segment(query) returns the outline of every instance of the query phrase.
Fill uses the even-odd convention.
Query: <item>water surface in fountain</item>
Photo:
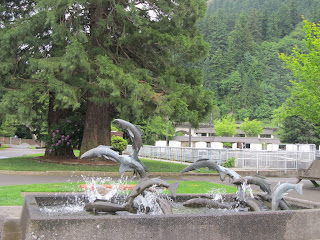
[[[99,201],[111,202],[119,204],[125,204],[125,200],[128,195],[129,191],[123,191],[122,187],[132,183],[133,178],[124,177],[116,181],[109,177],[103,178],[83,177],[83,181],[87,187],[84,192],[80,194],[77,190],[72,193],[73,198],[67,198],[65,202],[58,201],[57,203],[40,204],[39,208],[42,215],[45,216],[64,216],[68,215],[77,216],[83,216],[91,213],[84,210],[85,203]],[[173,214],[181,214],[196,213],[211,214],[215,211],[227,211],[222,209],[217,210],[217,209],[205,207],[199,208],[187,207],[183,206],[181,202],[175,202],[172,197],[168,196],[163,188],[158,188],[155,184],[134,199],[134,205],[137,210],[135,214],[140,215],[148,214],[149,215],[161,215],[163,212],[156,199],[163,199],[171,205]],[[206,198],[222,203],[227,200],[225,196],[226,192],[224,188],[212,188],[205,196]],[[121,212],[117,212],[118,215],[124,215],[133,214],[126,211]],[[112,187],[110,188],[104,187],[105,183]],[[239,211],[239,209],[228,209],[234,211]],[[102,215],[107,213],[98,213]]]

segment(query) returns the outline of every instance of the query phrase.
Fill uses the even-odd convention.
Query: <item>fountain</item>
[[[138,157],[138,153],[141,146],[139,134],[130,123],[118,120],[122,127],[128,131],[132,139],[134,152],[129,156],[120,156],[108,146],[100,146],[85,153],[80,157],[87,157],[102,156],[120,163],[120,172],[134,170],[141,178],[137,185],[128,193],[116,191],[93,198],[83,193],[71,194],[61,194],[53,196],[41,195],[26,195],[21,218],[22,239],[28,240],[35,239],[55,240],[88,239],[183,239],[291,239],[314,239],[320,236],[320,230],[317,225],[320,214],[320,205],[312,202],[290,198],[283,195],[292,190],[302,191],[302,184],[279,184],[272,192],[266,180],[259,176],[250,176],[242,177],[231,169],[226,168],[206,159],[202,159],[186,167],[182,172],[186,172],[203,167],[217,170],[223,182],[228,175],[238,188],[238,194],[224,194],[224,198],[202,194],[176,194],[178,183],[169,184],[159,178],[149,178],[145,177],[147,170]],[[53,206],[65,205],[66,201],[70,205],[75,204],[81,211],[70,212],[54,215],[46,214],[43,209]],[[253,194],[247,184],[257,184],[264,193],[260,194]],[[158,187],[166,187],[172,195],[159,194]],[[191,207],[197,209],[191,211]],[[285,210],[281,212],[278,208]],[[187,209],[187,213],[182,209]]]

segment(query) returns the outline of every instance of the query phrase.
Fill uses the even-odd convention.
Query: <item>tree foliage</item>
[[[152,0],[147,2],[133,1],[90,0],[86,1],[50,1],[42,0],[36,1],[28,0],[23,2],[11,1],[2,1],[0,7],[8,10],[1,11],[0,44],[0,67],[1,90],[6,89],[2,100],[7,108],[14,114],[24,116],[28,123],[32,123],[35,116],[41,115],[46,120],[49,129],[63,119],[80,112],[82,115],[86,115],[81,153],[100,144],[110,144],[111,120],[119,117],[138,124],[144,120],[158,115],[167,116],[176,121],[189,121],[195,126],[210,113],[213,103],[213,96],[211,92],[202,88],[202,76],[199,69],[195,68],[192,63],[199,60],[207,54],[208,47],[196,25],[197,20],[205,14],[206,2],[202,0],[189,0],[181,2]]]
[[[315,124],[320,125],[320,100],[319,86],[320,72],[319,68],[320,48],[320,25],[304,20],[305,25],[303,29],[305,34],[305,42],[306,51],[302,51],[297,47],[293,48],[293,55],[280,54],[280,58],[285,62],[286,67],[290,69],[294,74],[294,75],[297,80],[292,80],[292,86],[290,89],[291,96],[286,103],[287,109],[292,115],[296,115],[309,120]]]
[[[153,118],[143,122],[143,123],[140,127],[144,134],[142,137],[143,137],[143,143],[149,145],[154,145],[157,140],[166,140],[167,132],[168,134],[168,140],[172,139],[172,138],[175,134],[175,129],[173,126],[171,121],[165,119],[160,117],[161,116],[157,116]]]
[[[281,142],[286,143],[292,143],[311,144],[311,143],[315,144],[319,144],[320,140],[320,135],[319,128],[309,121],[307,120],[303,120],[301,117],[297,116],[289,116],[284,119],[284,120],[277,133],[279,136]]]
[[[210,53],[203,61],[204,87],[213,91],[222,115],[233,114],[236,120],[243,121],[245,117],[267,121],[271,119],[272,111],[280,106],[290,94],[287,87],[292,84],[288,81],[293,78],[293,74],[287,69],[283,68],[284,64],[278,57],[279,53],[290,54],[294,45],[301,46],[303,37],[301,33],[301,14],[313,20],[317,20],[314,7],[319,6],[319,1],[310,1],[306,4],[300,1],[292,0],[281,1],[253,0],[238,1],[222,0],[209,0],[206,15],[199,23],[199,28],[204,35],[204,39],[210,44]]]
[[[245,121],[241,123],[240,128],[245,134],[248,137],[255,137],[259,135],[259,134],[263,132],[263,129],[262,122],[255,119],[251,121],[250,122],[249,118],[245,118],[244,120]]]
[[[236,134],[236,132],[237,124],[236,124],[234,119],[229,115],[228,115],[221,120],[218,120],[214,121],[214,127],[215,135],[217,136],[230,137]]]

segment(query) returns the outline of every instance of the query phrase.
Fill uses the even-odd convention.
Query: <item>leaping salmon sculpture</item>
[[[80,159],[86,158],[90,158],[103,157],[109,160],[115,161],[120,163],[119,172],[124,175],[124,172],[133,170],[135,174],[138,173],[141,178],[145,177],[148,170],[143,163],[138,157],[139,151],[142,145],[142,139],[141,137],[142,133],[140,129],[129,122],[121,119],[116,119],[115,122],[117,124],[124,130],[128,131],[132,142],[133,152],[130,156],[124,155],[119,155],[119,153],[113,150],[111,146],[107,146],[101,145],[88,151],[81,155]]]

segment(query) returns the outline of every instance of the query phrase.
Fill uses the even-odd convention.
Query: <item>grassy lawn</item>
[[[0,147],[0,150],[7,148],[8,148],[8,145],[2,145],[2,147]]]
[[[75,182],[71,183],[61,183],[39,184],[18,185],[10,186],[0,186],[0,205],[5,206],[23,205],[24,198],[21,196],[21,192],[67,192],[80,191],[78,185],[81,183]],[[223,189],[223,192],[232,193],[237,192],[235,187],[201,181],[180,181],[180,184],[176,192],[180,194],[189,193],[206,193],[212,189]],[[173,181],[168,181],[168,183],[175,182]],[[129,182],[134,184],[137,182]]]
[[[43,156],[43,154],[36,154],[32,155],[5,159],[0,159],[0,170],[23,171],[92,171],[115,172],[119,172],[119,166],[115,165],[116,166],[93,166],[71,165],[66,165],[50,163],[41,163],[30,159],[39,156]],[[160,161],[149,160],[145,159],[140,159],[143,161],[150,172],[180,172],[187,166],[182,164]],[[206,172],[203,169],[202,172]],[[212,173],[214,171],[208,171]]]

